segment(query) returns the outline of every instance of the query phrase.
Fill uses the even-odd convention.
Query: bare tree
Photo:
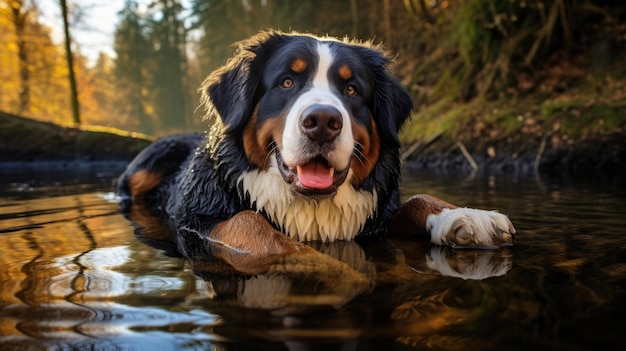
[[[68,67],[68,75],[70,83],[71,95],[71,100],[73,116],[73,120],[74,124],[79,125],[80,123],[80,117],[78,97],[78,92],[74,68],[73,57],[71,46],[71,39],[69,29],[68,9],[66,0],[60,0],[60,3],[63,21],[65,39],[65,43],[66,55]]]
[[[30,99],[30,73],[28,59],[28,52],[26,46],[26,29],[30,15],[35,9],[35,5],[32,3],[28,4],[28,0],[15,0],[11,2],[10,14],[12,22],[14,26],[17,40],[18,57],[19,61],[20,91],[20,102],[19,111],[23,112],[28,110]]]

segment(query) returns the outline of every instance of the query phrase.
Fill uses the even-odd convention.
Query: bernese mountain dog
[[[206,135],[184,135],[161,138],[139,154],[118,180],[118,192],[125,201],[141,200],[150,203],[174,232],[178,250],[189,259],[209,256],[223,261],[246,273],[260,273],[269,265],[286,256],[307,254],[311,249],[302,242],[383,238],[388,234],[425,236],[434,243],[459,247],[495,248],[512,244],[515,230],[507,216],[497,212],[458,207],[430,195],[416,195],[401,206],[398,185],[401,170],[398,133],[412,111],[412,98],[388,69],[391,59],[378,47],[370,44],[302,34],[269,31],[261,33],[240,43],[236,56],[208,77],[201,87],[201,103],[210,126]]]

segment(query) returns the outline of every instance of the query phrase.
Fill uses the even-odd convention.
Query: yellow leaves
[[[8,5],[11,9],[15,10],[19,10],[23,8],[24,6],[24,1],[8,0]]]
[[[7,49],[8,53],[17,53],[18,51],[18,46],[17,44],[13,42],[10,42],[3,45],[6,49]]]
[[[51,29],[39,23],[36,12],[29,12],[22,31],[18,36],[14,22],[19,20],[12,15],[10,7],[20,8],[24,16],[25,5],[21,2],[2,0],[0,4],[0,110],[65,125],[72,123],[72,118],[67,63],[62,45],[53,43],[51,37]],[[116,120],[110,118],[114,113],[110,110],[114,99],[110,96],[116,91],[111,83],[112,67],[110,59],[94,69],[88,69],[85,58],[75,53],[75,64],[79,91],[80,107],[85,113],[83,121],[90,124],[101,122],[117,124]],[[22,108],[23,91],[27,92],[28,103]],[[95,76],[110,80],[109,84]],[[97,71],[98,67],[105,71]],[[104,102],[110,105],[104,106]]]
[[[18,65],[16,45],[2,41],[0,41],[0,109],[6,109],[7,106],[17,105],[18,101],[18,92],[20,88],[18,72]],[[0,33],[3,32],[5,28],[0,25]],[[0,34],[0,39],[5,36]]]

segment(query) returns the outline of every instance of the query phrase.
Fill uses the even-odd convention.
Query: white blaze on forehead
[[[334,150],[325,155],[333,168],[341,170],[349,164],[354,147],[354,142],[350,120],[350,115],[340,98],[337,91],[331,84],[329,77],[334,58],[334,54],[328,43],[318,43],[317,48],[318,60],[311,82],[311,88],[298,98],[290,110],[286,118],[281,154],[285,162],[292,167],[299,164],[302,156],[301,152],[310,141],[302,132],[300,126],[302,115],[305,109],[313,104],[320,104],[334,107],[340,112],[344,122],[340,135],[334,142]]]
[[[331,65],[333,61],[333,54],[328,44],[318,43],[317,49],[319,60],[316,73],[313,80],[313,88],[325,88],[330,90],[330,83],[328,78]]]

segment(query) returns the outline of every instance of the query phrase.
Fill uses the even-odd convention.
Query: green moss
[[[401,137],[401,141],[408,144],[427,139],[441,132],[450,139],[456,139],[463,135],[469,135],[478,143],[473,128],[480,123],[484,124],[487,131],[496,130],[498,138],[516,137],[521,133],[530,137],[542,135],[553,132],[566,135],[578,140],[593,136],[626,130],[626,100],[622,98],[621,85],[616,83],[613,87],[602,86],[587,80],[581,80],[578,85],[573,86],[567,91],[553,98],[546,99],[539,94],[518,98],[488,100],[480,97],[465,103],[455,102],[452,96],[441,98],[431,105],[424,107],[414,115],[412,124],[408,125]],[[530,120],[540,128],[530,132],[524,128]],[[482,137],[489,137],[484,132]]]
[[[582,96],[575,98],[546,101],[541,107],[541,119],[548,121],[558,121],[560,125],[560,132],[575,137],[582,137],[595,134],[600,134],[622,129],[626,126],[626,102],[619,100],[596,103],[588,96]]]
[[[473,118],[475,108],[475,104],[471,103],[466,104],[454,103],[452,97],[438,100],[435,104],[426,107],[417,113],[413,115],[413,122],[409,124],[401,135],[401,140],[406,143],[412,143],[418,140],[427,139],[438,133],[443,133],[444,136],[453,137],[457,132],[459,124],[465,123]]]
[[[626,102],[622,101],[612,105],[606,104],[598,104],[593,106],[589,108],[591,116],[599,119],[605,128],[612,129],[617,128],[621,128],[625,127],[626,121]]]
[[[505,135],[509,135],[518,131],[522,124],[523,120],[522,113],[511,106],[498,109],[498,112],[490,115],[484,120],[493,126],[497,126]]]

